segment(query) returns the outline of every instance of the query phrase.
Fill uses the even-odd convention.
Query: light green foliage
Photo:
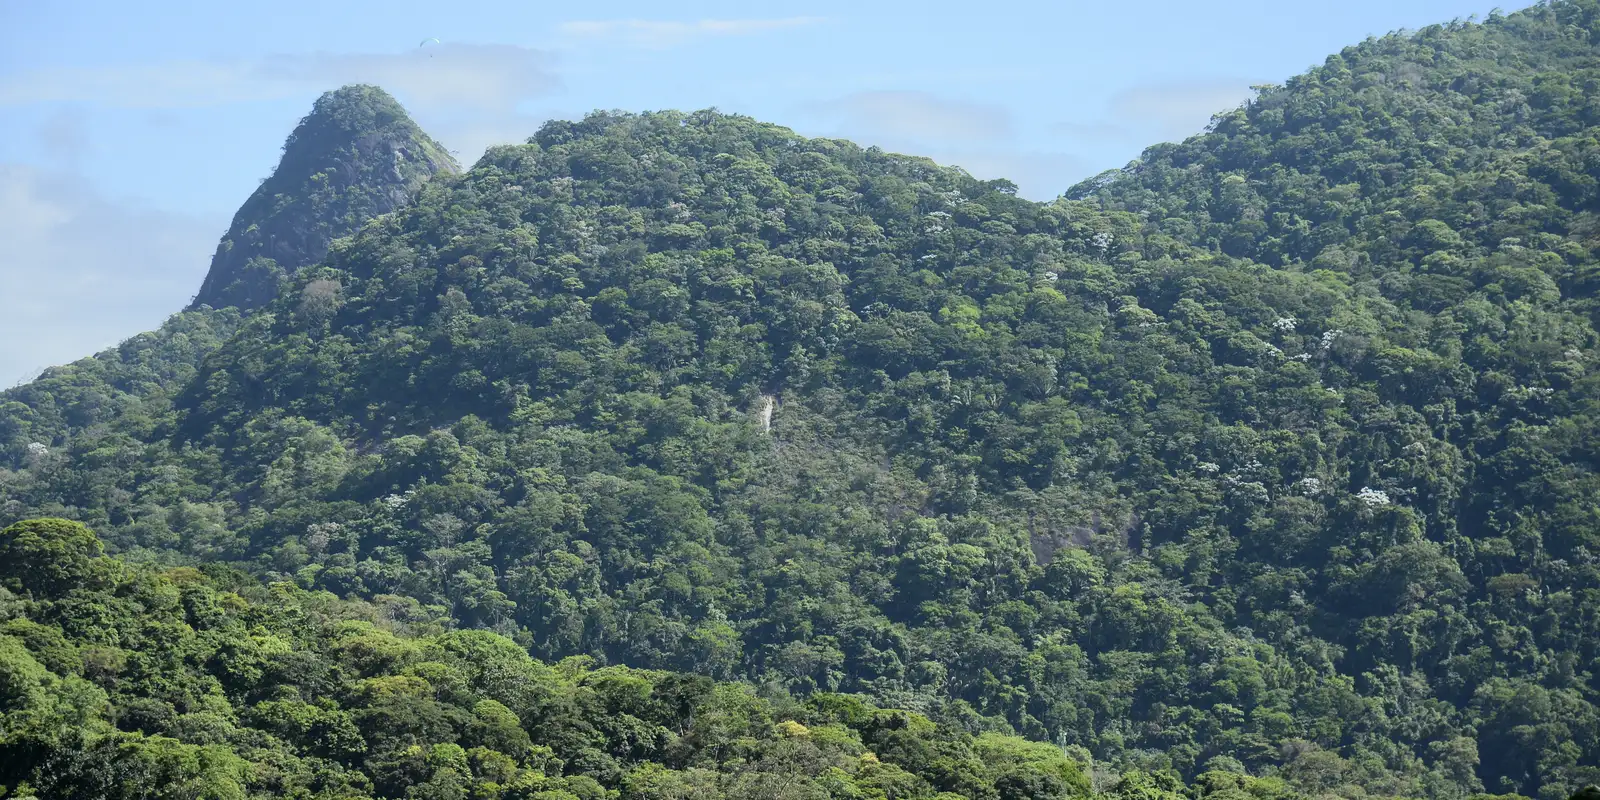
[[[76,589],[91,588],[102,578],[99,558],[103,551],[100,540],[81,523],[60,519],[36,519],[16,523],[0,531],[0,582],[14,592],[58,598]]]
[[[0,638],[0,708],[9,711],[34,707],[39,703],[43,680],[49,673],[31,654],[20,639],[9,636]]]
[[[279,585],[270,587],[181,568],[161,574],[96,555],[87,560],[113,579],[67,598],[38,598],[20,605],[0,626],[22,635],[0,635],[0,781],[43,800],[93,798],[502,798],[791,798],[870,797],[887,786],[907,798],[929,798],[941,787],[984,798],[1082,796],[1078,767],[1054,748],[991,733],[979,737],[902,712],[882,712],[856,698],[817,696],[808,704],[760,698],[748,685],[714,683],[699,676],[567,662],[556,670],[533,660],[511,640],[482,630],[419,635],[378,607]],[[59,664],[63,645],[87,652],[103,639],[123,642],[126,658],[114,671],[95,674],[103,689],[49,670],[34,653]],[[1009,789],[1019,775],[1047,778],[1034,784],[1077,791],[1019,795]],[[92,639],[72,634],[90,622],[100,627]],[[13,527],[49,528],[52,520],[30,520]],[[836,708],[853,709],[841,725]],[[779,705],[790,718],[775,726]]]

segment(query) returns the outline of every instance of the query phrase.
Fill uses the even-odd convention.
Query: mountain
[[[771,702],[844,695],[925,718],[951,741],[1015,734],[1069,751],[1097,794],[1462,798],[1491,794],[1557,800],[1600,778],[1600,485],[1594,289],[1600,3],[1574,0],[1366,41],[1217,119],[1209,129],[1041,204],[1019,199],[1010,183],[717,112],[603,113],[547,124],[526,144],[492,149],[465,175],[442,175],[293,275],[154,410],[33,449],[12,436],[0,482],[0,524],[55,516],[87,522],[121,560],[232,566],[291,593],[504,636],[548,664],[568,658],[749,684]],[[1057,797],[1082,793],[1082,785],[958,785],[924,777],[927,786],[828,791],[830,797]],[[414,734],[417,755],[469,741],[465,718]],[[737,790],[658,790],[600,770],[599,785],[625,799]],[[967,755],[921,739],[903,745],[942,770]],[[44,389],[0,411],[0,426],[53,406]],[[421,766],[376,794],[425,796]],[[282,678],[303,703],[342,695]],[[157,690],[132,681],[116,708],[141,703]],[[265,697],[218,689],[242,713]],[[447,676],[426,656],[408,669]],[[130,721],[130,731],[186,730]],[[549,734],[519,715],[537,745]]]
[[[332,241],[349,234],[372,218],[386,214],[403,205],[422,183],[437,173],[457,173],[457,165],[444,148],[424,134],[394,98],[375,86],[351,85],[323,95],[286,141],[279,165],[240,208],[213,259],[211,268],[190,308],[236,306],[247,311],[270,302],[283,278],[324,258]]]
[[[90,358],[49,370],[31,383],[0,394],[0,419],[1,465],[17,467],[37,449],[59,446],[78,433],[112,423],[137,427],[195,374],[202,359],[235,332],[243,314],[270,300],[287,274],[323,258],[333,240],[402,204],[434,173],[455,174],[454,162],[410,120],[405,111],[383,90],[368,86],[349,86],[324,94],[286,142],[282,163],[238,211],[230,230],[221,243],[209,274],[192,307],[172,317],[158,330],[134,337]]]

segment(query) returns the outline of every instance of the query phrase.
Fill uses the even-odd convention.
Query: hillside
[[[1211,774],[1269,776],[1303,796],[1460,798],[1507,793],[1557,800],[1600,778],[1600,515],[1592,271],[1596,262],[1594,101],[1600,4],[1585,0],[1367,41],[1216,121],[1212,129],[1040,205],[1017,198],[1009,183],[716,112],[604,113],[546,124],[527,144],[493,149],[463,176],[444,175],[300,271],[157,410],[30,451],[15,437],[0,482],[0,524],[42,515],[85,520],[128,560],[233,564],[268,580],[377,605],[408,597],[427,618],[505,635],[545,662],[586,655],[596,663],[746,681],[775,696],[857,695],[972,736],[1013,734],[1074,749],[1088,774],[1134,767],[1175,786]],[[43,389],[0,417],[18,427],[52,402]]]
[[[378,87],[353,85],[324,94],[287,139],[279,165],[238,210],[190,310],[206,305],[218,308],[233,306],[248,310],[264,305],[275,296],[281,279],[323,259],[332,240],[348,235],[369,220],[402,206],[423,182],[438,172],[455,173],[458,167],[445,149],[426,135],[392,97]]]
[[[583,657],[542,665],[509,639],[484,631],[455,630],[410,600],[389,596],[374,603],[348,602],[283,583],[262,586],[221,569],[152,571],[103,557],[93,532],[65,520],[31,520],[0,531],[0,728],[0,796],[51,798],[409,797],[604,800],[607,787],[621,786],[630,797],[687,798],[969,797],[1002,799],[1086,796],[1092,787],[1078,765],[1053,746],[992,734],[974,735],[935,724],[919,714],[879,709],[851,697],[817,694],[802,702],[696,676],[597,666]],[[1218,773],[1198,785],[1213,795],[1247,788],[1266,800],[1285,795],[1281,782],[1242,780]],[[1130,776],[1122,782],[1177,799],[1171,784],[1151,776]]]
[[[48,370],[35,381],[0,394],[0,466],[15,468],[80,434],[114,423],[126,430],[146,430],[150,419],[161,414],[171,394],[192,379],[204,357],[233,335],[243,315],[273,298],[286,275],[323,258],[332,242],[405,202],[435,172],[455,173],[454,162],[413,123],[402,107],[380,88],[349,86],[324,94],[286,142],[281,163],[237,212],[229,232],[223,237],[205,283],[191,308],[175,315],[155,331],[136,336],[95,356]]]

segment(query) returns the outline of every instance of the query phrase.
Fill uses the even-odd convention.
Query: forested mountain
[[[373,86],[349,86],[323,95],[286,141],[279,165],[237,212],[190,310],[206,305],[218,308],[235,306],[249,311],[272,300],[283,278],[324,258],[333,239],[346,236],[372,218],[390,212],[406,202],[423,182],[438,172],[455,173],[458,166],[444,148],[427,136],[389,94]]]
[[[95,356],[49,370],[32,382],[0,394],[0,465],[14,468],[85,431],[101,432],[101,426],[114,420],[125,430],[142,430],[147,417],[161,414],[172,393],[192,379],[204,357],[234,334],[243,315],[273,298],[286,275],[323,258],[332,242],[404,203],[435,172],[456,173],[454,160],[420,130],[392,97],[374,86],[350,86],[323,95],[285,143],[283,161],[242,206],[220,244],[204,285],[191,308],[173,316],[156,331],[136,336]]]
[[[86,521],[125,560],[236,566],[295,597],[414,640],[420,664],[468,630],[495,631],[549,663],[566,658],[744,682],[777,710],[855,697],[927,717],[961,743],[1014,734],[1060,746],[1099,788],[1147,798],[1190,784],[1190,795],[1462,798],[1504,792],[1555,800],[1600,777],[1600,498],[1595,309],[1600,3],[1578,0],[1367,41],[1216,120],[1209,130],[1043,204],[1018,199],[1011,184],[718,112],[603,113],[545,125],[527,144],[493,149],[464,175],[442,174],[293,278],[165,399],[61,436],[48,386],[0,409],[10,470],[0,474],[0,523],[47,516]],[[959,789],[903,761],[925,784],[819,789],[827,797],[1056,797],[1084,792],[1081,783]],[[621,777],[636,763],[689,764],[635,749],[614,767],[578,769],[621,797],[764,796],[731,778],[657,791]],[[419,753],[478,746],[463,722],[407,734]],[[540,718],[478,688],[451,700],[427,677],[438,703],[499,701],[543,747]],[[267,700],[261,680],[220,691],[241,721]],[[301,702],[350,709],[349,682],[294,689]],[[373,795],[440,797],[421,768]],[[285,646],[331,664],[338,630]],[[187,731],[154,722],[123,725],[150,735]],[[37,620],[45,607],[15,605],[9,618]],[[580,692],[588,673],[572,671],[558,692]],[[363,733],[367,753],[399,745]],[[672,730],[675,716],[635,716]]]

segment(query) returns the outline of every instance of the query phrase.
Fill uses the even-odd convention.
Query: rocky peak
[[[352,85],[324,94],[286,140],[279,165],[241,207],[215,253],[209,273],[191,306],[257,308],[273,300],[281,279],[324,258],[332,241],[347,235],[372,218],[388,213],[406,202],[423,182],[438,172],[455,173],[459,168],[443,147],[426,135],[392,96],[376,86]]]

